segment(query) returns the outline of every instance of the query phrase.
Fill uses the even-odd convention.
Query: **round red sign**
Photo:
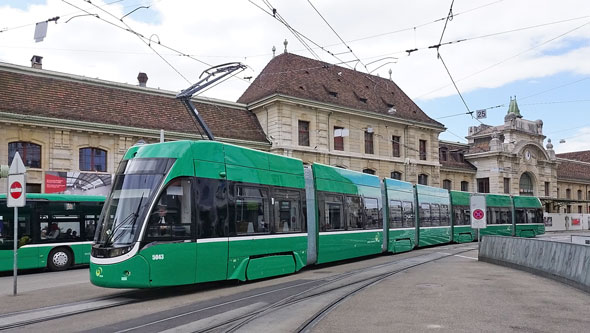
[[[476,220],[480,220],[484,218],[484,214],[483,210],[479,209],[475,209],[473,212],[473,216]]]
[[[16,181],[10,185],[10,189],[9,189],[11,197],[14,199],[19,199],[21,196],[23,192],[22,184],[20,182]]]

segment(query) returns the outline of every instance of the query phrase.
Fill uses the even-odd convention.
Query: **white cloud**
[[[588,143],[590,142],[590,127],[584,127],[579,129],[573,129],[570,131],[561,131],[559,139],[552,140],[553,142],[556,153],[560,153],[590,150]],[[563,143],[559,143],[562,139],[566,141]]]
[[[32,54],[41,55],[46,69],[135,84],[138,71],[148,72],[148,86],[172,90],[182,89],[189,84],[135,36],[89,16],[75,18],[65,25],[66,20],[77,13],[76,9],[59,0],[48,0],[47,4],[30,6],[25,10],[13,9],[6,5],[0,7],[1,27],[17,27],[29,23],[33,25],[0,33],[0,61],[28,66]],[[456,94],[434,49],[419,50],[408,56],[405,50],[431,46],[439,41],[444,21],[421,25],[446,16],[449,4],[438,0],[344,2],[335,0],[317,1],[313,4],[346,41],[417,26],[417,28],[349,43],[355,54],[367,62],[389,56],[399,57],[397,63],[384,66],[374,73],[388,78],[388,70],[392,68],[393,78],[408,95],[427,99]],[[241,61],[255,69],[241,76],[256,76],[270,59],[273,44],[282,53],[284,38],[289,40],[289,51],[312,57],[285,27],[247,1],[142,1],[153,6],[148,11],[158,11],[158,23],[139,22],[143,9],[127,17],[124,21],[146,37],[156,33],[162,43],[214,65],[231,61]],[[497,87],[519,80],[532,80],[562,72],[590,74],[590,47],[581,47],[590,37],[590,25],[586,25],[562,38],[516,57],[520,53],[588,22],[588,18],[440,47],[440,52],[462,92]],[[590,12],[590,2],[539,0],[502,1],[481,0],[455,2],[454,19],[448,23],[443,42],[487,34],[577,17]],[[321,45],[337,44],[339,40],[306,1],[271,1],[282,16],[295,28]],[[192,83],[207,66],[160,47],[153,47]],[[238,80],[233,80],[209,91],[206,95],[235,101],[249,84]],[[58,15],[62,16],[58,24],[50,23],[46,39],[40,43],[33,43],[34,23]],[[132,10],[140,2],[129,0],[103,7],[118,18]],[[68,1],[106,19],[108,15],[79,0]],[[315,50],[324,60],[334,63],[339,61],[320,50]],[[335,53],[347,51],[343,45],[329,47]],[[353,60],[352,54],[340,54],[342,60]],[[566,52],[544,53],[566,47]],[[487,4],[491,5],[465,13],[460,13]],[[252,0],[265,9],[261,0]],[[373,69],[383,63],[378,62],[368,68]]]

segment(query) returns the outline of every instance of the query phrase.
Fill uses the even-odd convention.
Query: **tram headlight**
[[[115,257],[123,255],[131,251],[133,247],[134,246],[127,246],[129,247],[124,247],[111,249],[110,254],[111,257]]]

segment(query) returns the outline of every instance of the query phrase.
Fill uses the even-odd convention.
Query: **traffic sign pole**
[[[13,263],[13,295],[17,296],[17,282],[18,260],[18,207],[23,207],[26,203],[26,169],[18,152],[16,152],[8,172],[7,207],[14,207],[14,229],[13,250],[14,254]]]

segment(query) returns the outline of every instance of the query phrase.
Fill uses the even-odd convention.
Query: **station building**
[[[273,58],[237,102],[194,97],[193,102],[218,140],[302,159],[307,165],[316,162],[416,183],[456,190],[539,196],[549,212],[590,213],[590,151],[556,154],[550,141],[544,147],[543,122],[523,119],[515,99],[511,101],[503,125],[481,125],[468,128],[467,144],[442,141],[437,138],[445,127],[422,111],[392,80],[379,77],[285,52]],[[172,92],[148,87],[146,74],[140,72],[138,85],[123,84],[49,71],[41,68],[40,57],[32,57],[32,68],[0,63],[0,164],[9,164],[17,150],[28,168],[28,192],[103,193],[107,190],[118,163],[126,150],[133,144],[159,142],[162,129],[166,140],[201,139],[200,128]],[[6,187],[6,180],[0,180],[0,187]]]

